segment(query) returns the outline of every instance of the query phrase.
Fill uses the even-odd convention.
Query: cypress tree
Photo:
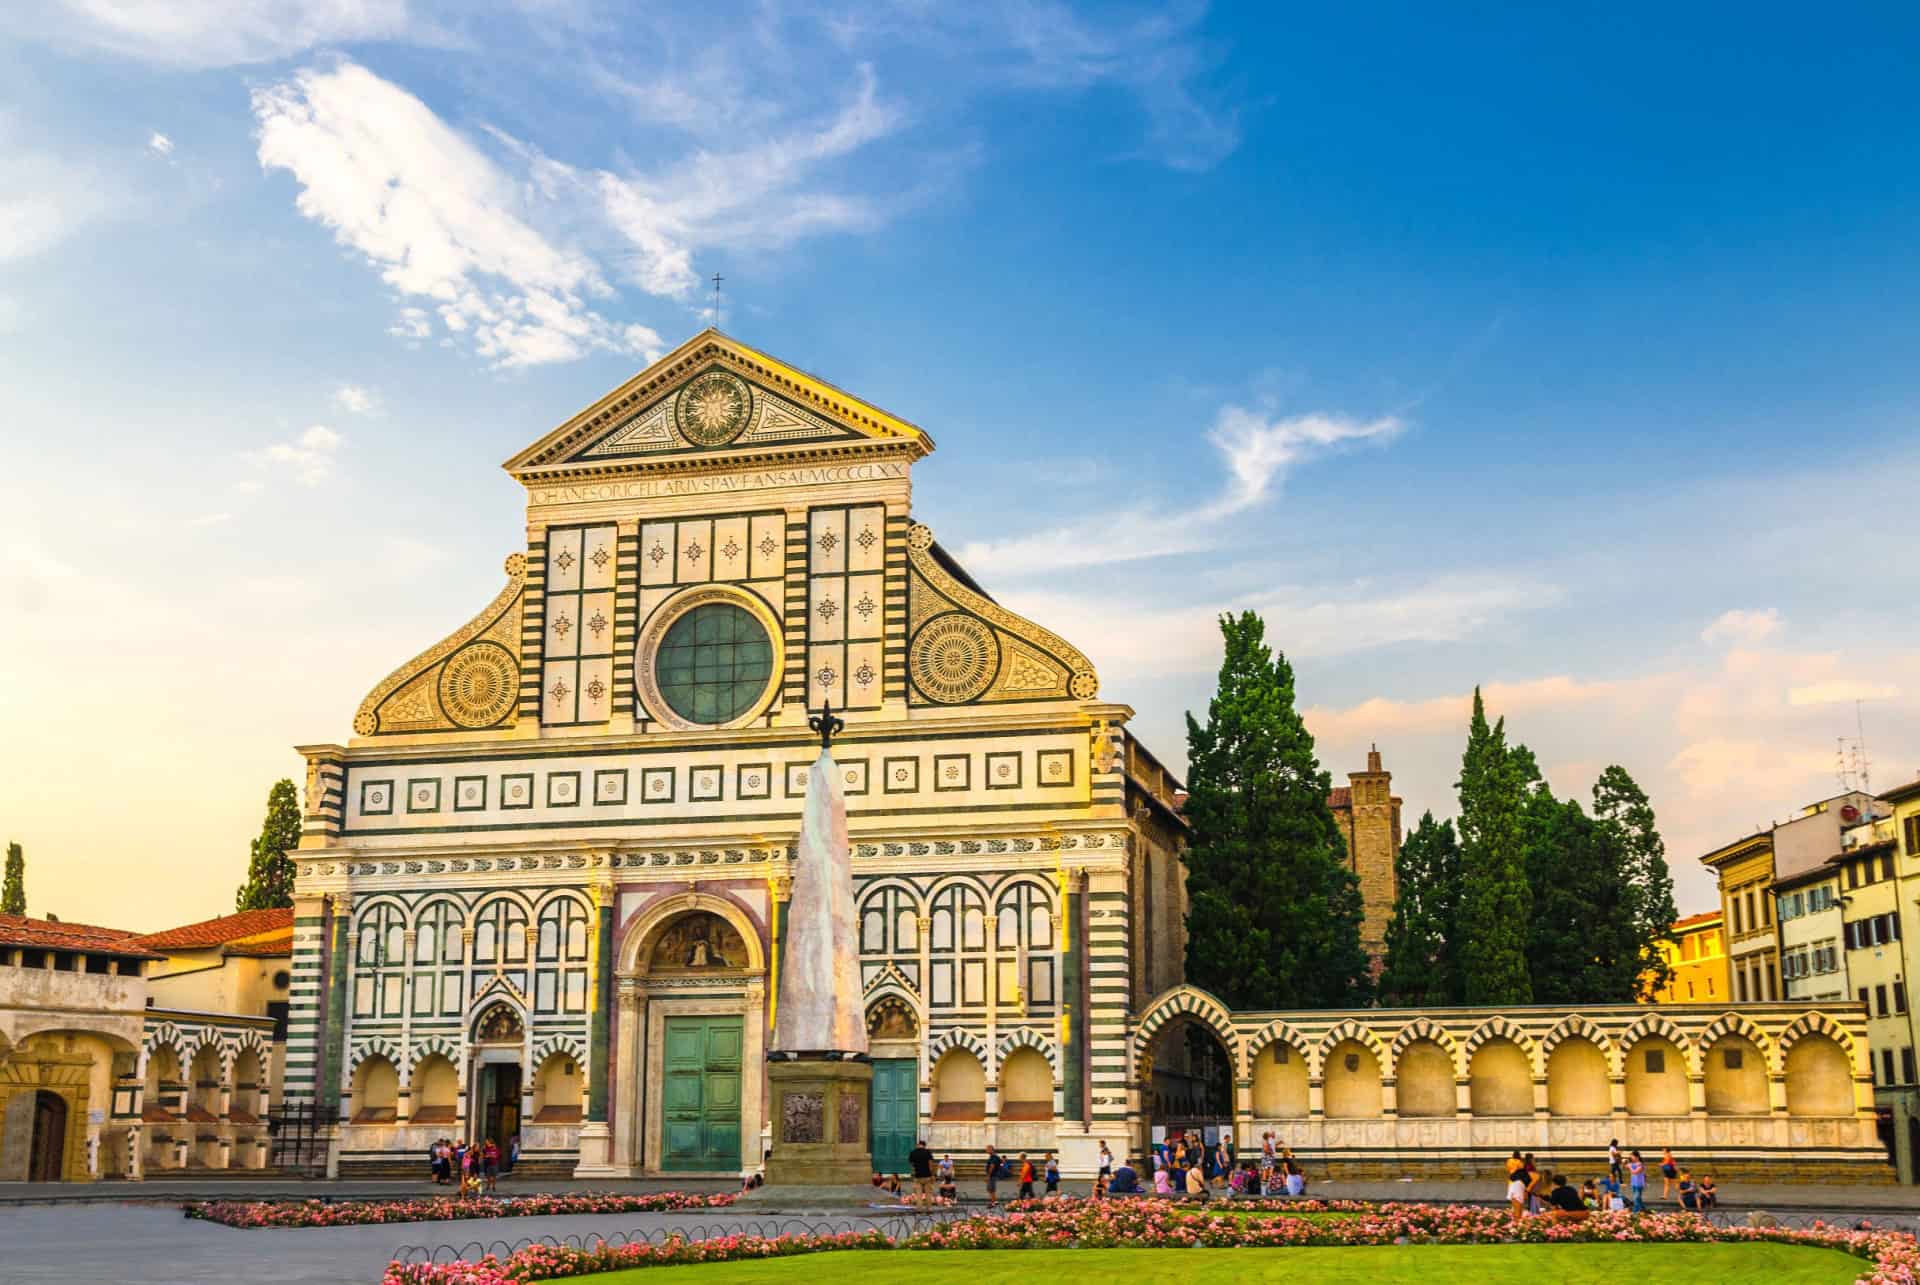
[[[1183,859],[1188,869],[1187,977],[1235,1008],[1313,1008],[1364,1004],[1370,990],[1369,963],[1360,940],[1362,909],[1359,888],[1327,802],[1330,780],[1315,758],[1313,740],[1296,711],[1293,670],[1283,656],[1268,649],[1258,614],[1221,617],[1225,654],[1205,727],[1188,714],[1190,794],[1183,812],[1194,829]]]
[[[1528,929],[1528,955],[1531,965],[1535,1003],[1576,1004],[1625,1001],[1614,989],[1622,951],[1618,930],[1622,900],[1618,872],[1618,848],[1609,835],[1571,799],[1559,800],[1541,786],[1526,799],[1527,869],[1532,897],[1532,914]]]
[[[245,882],[237,889],[235,901],[236,910],[291,906],[293,901],[294,863],[286,853],[299,845],[301,826],[301,816],[294,785],[290,779],[282,779],[271,786],[260,836],[252,841],[250,862]]]
[[[1608,998],[1621,1002],[1648,998],[1671,981],[1672,970],[1660,943],[1671,941],[1671,929],[1676,917],[1671,874],[1650,800],[1623,767],[1611,765],[1603,771],[1593,787],[1594,817],[1616,846],[1622,906],[1619,913],[1622,960]]]
[[[24,856],[22,846],[17,842],[9,842],[6,853],[3,885],[0,885],[0,913],[22,916],[26,914],[27,903],[24,882]]]
[[[1532,992],[1526,954],[1532,898],[1526,868],[1525,781],[1533,756],[1522,748],[1518,755],[1507,747],[1503,719],[1488,727],[1481,693],[1476,686],[1468,738],[1459,781],[1459,833],[1461,853],[1460,948],[1464,1002],[1476,1005],[1509,1005],[1531,1003]]]
[[[1460,852],[1451,821],[1436,821],[1428,810],[1407,836],[1396,859],[1397,899],[1386,936],[1386,957],[1378,988],[1383,1004],[1422,1007],[1443,1006],[1460,1003],[1462,984],[1457,956],[1460,883]]]

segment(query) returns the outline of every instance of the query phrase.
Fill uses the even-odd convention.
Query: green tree
[[[1618,877],[1618,849],[1611,837],[1571,799],[1559,800],[1543,786],[1532,791],[1525,802],[1526,866],[1532,899],[1527,951],[1532,970],[1533,1001],[1537,1003],[1584,1004],[1625,999],[1612,992],[1623,947],[1618,932],[1621,889]]]
[[[1396,859],[1397,899],[1387,931],[1385,962],[1378,984],[1382,1003],[1422,1008],[1461,1003],[1462,983],[1457,955],[1461,868],[1459,848],[1451,821],[1436,821],[1428,810],[1407,836]]]
[[[1225,646],[1218,687],[1204,728],[1188,715],[1190,793],[1183,812],[1194,829],[1184,859],[1188,869],[1187,977],[1237,1009],[1314,1008],[1363,1004],[1370,991],[1369,962],[1359,939],[1363,903],[1327,800],[1330,781],[1315,757],[1313,740],[1295,709],[1294,674],[1286,659],[1265,645],[1262,618],[1248,611],[1220,619]]]
[[[236,892],[236,910],[292,906],[295,865],[287,853],[298,846],[301,832],[301,816],[294,784],[290,779],[282,779],[271,786],[261,833],[251,844],[251,857],[246,879]]]
[[[22,846],[17,842],[9,842],[5,859],[4,884],[0,886],[0,913],[25,916],[27,907],[24,876],[24,856]]]
[[[1650,800],[1624,768],[1613,764],[1604,770],[1593,787],[1594,818],[1618,848],[1623,951],[1622,972],[1608,998],[1618,1002],[1648,998],[1671,981],[1672,969],[1660,945],[1672,941],[1671,928],[1677,916],[1671,875]]]
[[[1526,949],[1533,902],[1526,869],[1526,778],[1532,770],[1532,753],[1507,747],[1503,718],[1489,727],[1481,694],[1476,686],[1468,740],[1458,784],[1460,808],[1458,824],[1462,870],[1459,923],[1464,1002],[1476,1005],[1509,1005],[1531,1003],[1532,994]]]

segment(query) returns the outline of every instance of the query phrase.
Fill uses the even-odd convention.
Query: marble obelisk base
[[[871,1162],[868,1126],[872,1068],[868,1061],[803,1058],[769,1060],[768,1069],[774,1137],[766,1175],[769,1186],[819,1186],[855,1184],[870,1190]]]

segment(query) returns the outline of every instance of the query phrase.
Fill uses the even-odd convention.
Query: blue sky
[[[298,767],[292,743],[340,739],[365,688],[488,599],[522,534],[518,494],[497,463],[709,321],[705,277],[725,274],[725,329],[929,428],[941,449],[916,471],[916,511],[998,596],[1078,641],[1163,757],[1184,760],[1183,710],[1205,706],[1222,609],[1263,610],[1336,777],[1377,741],[1410,808],[1448,814],[1468,691],[1479,681],[1563,793],[1584,794],[1604,764],[1625,763],[1660,808],[1686,910],[1711,898],[1697,853],[1834,790],[1835,737],[1853,734],[1857,698],[1879,786],[1920,772],[1920,646],[1913,637],[1916,441],[1916,28],[1910,11],[1650,6],[1472,15],[1425,6],[1072,7],[1046,4],[629,7],[556,0],[488,7],[385,0],[133,3],[39,0],[0,39],[0,478],[1,830],[28,845],[34,911],[147,928],[225,908],[269,781]]]

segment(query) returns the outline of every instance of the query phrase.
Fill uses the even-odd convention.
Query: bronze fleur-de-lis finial
[[[823,750],[830,748],[833,736],[845,728],[844,720],[834,715],[831,709],[830,700],[824,700],[820,714],[809,719],[808,725],[810,729],[819,733]]]

